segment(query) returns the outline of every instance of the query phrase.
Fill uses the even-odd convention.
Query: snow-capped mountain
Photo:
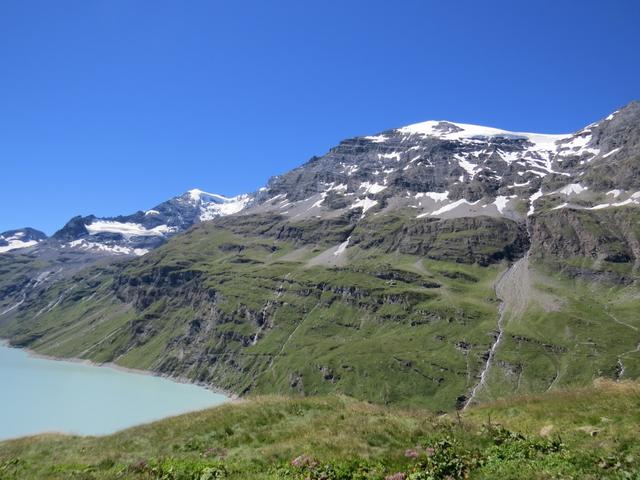
[[[193,189],[149,209],[124,216],[99,218],[94,216],[75,217],[44,243],[69,251],[82,251],[105,255],[141,255],[162,244],[169,237],[185,230],[196,223],[227,215],[273,211],[290,218],[338,215],[345,212],[359,211],[362,217],[393,209],[414,209],[416,217],[452,218],[484,215],[523,220],[540,209],[582,208],[595,210],[618,206],[640,204],[640,180],[634,160],[640,155],[640,103],[634,102],[608,116],[576,132],[567,134],[545,134],[509,131],[489,127],[446,121],[428,121],[385,131],[378,134],[347,139],[321,157],[314,157],[303,165],[283,175],[271,178],[266,186],[254,193],[230,197]],[[0,239],[0,253],[41,244],[46,237],[32,238],[24,231],[6,232]]]
[[[12,278],[9,286],[0,286],[0,312],[3,304],[21,305],[25,297],[52,285],[91,265],[107,264],[118,258],[140,256],[161,245],[170,237],[184,231],[195,224],[239,212],[252,202],[253,197],[249,194],[232,197],[192,189],[145,211],[139,211],[133,214],[113,217],[79,216],[73,218],[62,228],[49,238],[43,233],[31,228],[8,231],[0,235],[0,259]],[[14,307],[8,307],[4,312],[12,312]]]
[[[362,216],[389,209],[414,208],[416,217],[505,216],[519,220],[541,208],[563,208],[568,206],[597,209],[629,204],[640,204],[640,181],[632,160],[640,154],[640,103],[633,102],[624,108],[574,133],[557,135],[507,131],[494,128],[444,121],[428,121],[390,130],[374,135],[345,140],[322,157],[315,157],[305,164],[284,175],[272,178],[266,187],[258,193],[253,210],[275,210],[290,217],[303,217],[332,214],[361,208]]]
[[[128,255],[142,255],[163,243],[167,238],[188,228],[196,223],[239,212],[246,206],[251,199],[250,195],[242,195],[235,197],[228,197],[218,194],[208,193],[198,189],[192,189],[185,193],[162,203],[148,210],[125,216],[98,218],[94,216],[74,217],[60,230],[52,236],[52,241],[58,242],[61,248]]]
[[[8,251],[32,247],[47,239],[47,235],[40,231],[30,228],[23,228],[14,230],[7,231],[0,234],[0,253],[8,252]]]

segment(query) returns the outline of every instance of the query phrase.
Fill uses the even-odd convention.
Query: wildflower
[[[391,475],[387,475],[385,478],[385,480],[404,480],[407,478],[405,473],[399,472]]]
[[[305,454],[302,454],[291,461],[291,465],[298,468],[307,467],[312,468],[318,465],[318,462],[313,458]]]
[[[406,458],[417,458],[419,455],[417,450],[413,449],[407,449],[404,454]]]

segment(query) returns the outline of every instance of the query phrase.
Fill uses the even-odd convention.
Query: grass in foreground
[[[381,479],[402,480],[484,478],[581,478],[640,478],[640,384],[599,382],[592,387],[576,390],[565,390],[535,397],[522,397],[472,409],[461,418],[454,414],[437,416],[424,410],[403,410],[368,404],[343,397],[293,398],[263,397],[172,418],[102,437],[43,435],[0,443],[0,478],[5,479],[210,479]]]

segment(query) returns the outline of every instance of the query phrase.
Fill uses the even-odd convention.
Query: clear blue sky
[[[517,130],[563,133],[577,129],[640,97],[640,4],[637,0],[587,1],[341,1],[55,0],[2,0],[0,12],[0,230],[30,225],[51,234],[75,214],[117,215],[144,209],[193,187],[230,195],[257,189],[273,174],[281,173],[326,150],[344,138],[430,119],[445,119]]]

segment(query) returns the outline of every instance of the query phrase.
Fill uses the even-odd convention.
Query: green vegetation
[[[640,420],[640,387],[637,383],[599,381],[593,387],[560,391],[545,395],[518,398],[468,410],[464,415],[435,415],[423,409],[401,409],[369,404],[340,396],[300,398],[259,397],[130,429],[104,437],[81,437],[50,434],[0,443],[0,479],[116,479],[306,479],[496,479],[558,478],[591,479],[607,478],[624,479],[637,478],[640,471],[640,445],[637,441]]]
[[[10,337],[13,344],[53,356],[86,358],[100,362],[113,361],[124,366],[154,370],[210,383],[238,393],[314,395],[336,393],[384,404],[425,405],[440,411],[454,408],[458,398],[473,388],[496,323],[497,302],[492,281],[505,265],[482,266],[427,259],[418,256],[355,246],[348,250],[349,259],[340,266],[310,262],[345,237],[344,221],[322,226],[328,233],[312,245],[274,237],[300,237],[307,225],[294,224],[285,235],[282,224],[258,235],[247,235],[246,230],[255,231],[255,224],[228,223],[201,225],[148,255],[127,264],[86,270],[30,302],[14,321],[0,327],[0,335]],[[266,230],[264,218],[259,223]]]
[[[354,223],[350,217],[308,219],[295,223],[276,215],[239,216],[199,225],[146,256],[131,261],[84,270],[26,301],[12,320],[0,326],[0,334],[16,345],[58,357],[75,357],[156,371],[213,385],[238,394],[325,395],[335,393],[380,404],[427,407],[435,411],[449,411],[462,405],[477,382],[497,333],[499,302],[493,284],[509,264],[494,261],[515,248],[521,231],[514,222],[481,217],[444,222],[429,219],[416,223],[410,214],[394,213]],[[476,401],[491,401],[511,394],[540,392],[565,386],[589,384],[595,377],[636,378],[640,373],[638,293],[631,264],[573,255],[564,259],[537,255],[530,265],[531,283],[523,286],[518,308],[508,312],[502,339]],[[565,222],[553,229],[559,213],[542,216],[536,231],[556,234],[566,228],[575,233]],[[340,257],[334,255],[336,247],[350,237],[349,249]],[[606,218],[597,216],[599,233]],[[619,222],[630,220],[622,211]],[[617,270],[626,272],[623,282]]]
[[[597,376],[615,379],[637,379],[640,375],[640,297],[636,285],[589,281],[581,277],[570,278],[565,274],[539,267],[532,272],[525,305],[520,312],[507,312],[503,339],[488,378],[488,385],[478,397],[478,401],[493,401],[508,395],[542,392],[564,386],[589,385]]]

